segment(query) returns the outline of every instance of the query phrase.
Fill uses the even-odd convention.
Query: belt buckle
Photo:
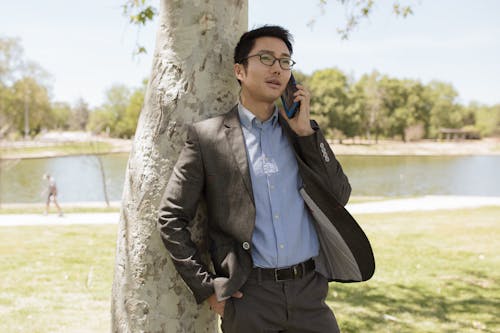
[[[274,274],[275,282],[281,282],[291,280],[293,280],[297,278],[299,274],[299,272],[297,268],[297,265],[295,265],[285,269],[290,269],[292,273],[292,278],[290,279],[291,278],[280,279],[278,274],[278,270],[279,271],[284,269],[276,269],[274,270]]]
[[[275,269],[274,272],[275,283],[276,282],[282,282],[288,280],[286,279],[280,279],[278,275],[278,273],[279,269]]]
[[[293,277],[295,280],[298,276],[297,264],[296,266],[295,264],[292,268],[293,276]]]

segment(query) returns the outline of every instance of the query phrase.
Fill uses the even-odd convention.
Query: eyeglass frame
[[[257,54],[251,55],[244,58],[240,59],[239,63],[243,62],[245,60],[249,59],[249,58],[258,56],[259,57],[259,61],[264,65],[271,67],[275,64],[277,60],[279,64],[281,69],[286,70],[291,70],[296,63],[293,59],[289,58],[277,58],[271,54],[267,53],[259,53]],[[273,62],[269,65],[264,63],[262,60],[262,56],[269,56],[273,58]],[[281,60],[286,60],[284,59],[292,61],[292,63],[289,68],[283,68],[282,63],[281,65]]]

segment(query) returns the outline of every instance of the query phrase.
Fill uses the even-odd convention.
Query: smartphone
[[[296,87],[296,82],[294,77],[292,73],[289,81],[290,82],[288,82],[285,90],[281,96],[281,100],[285,111],[289,119],[293,118],[299,109],[300,105],[300,102],[294,102],[294,96],[293,94],[298,90]]]

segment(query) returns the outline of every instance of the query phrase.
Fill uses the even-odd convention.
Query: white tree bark
[[[197,306],[192,295],[177,273],[164,247],[156,228],[159,204],[171,172],[185,139],[185,124],[226,112],[237,101],[238,85],[232,71],[233,51],[239,37],[247,28],[248,0],[160,0],[160,20],[151,76],[128,164],[126,176],[118,234],[116,259],[112,295],[112,332],[217,332],[217,320],[206,304]],[[204,217],[203,213],[198,215],[194,228],[195,232],[202,223]]]

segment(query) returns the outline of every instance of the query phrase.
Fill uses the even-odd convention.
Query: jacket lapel
[[[224,123],[226,136],[233,153],[233,156],[243,178],[244,183],[251,198],[253,203],[254,203],[253,191],[250,176],[244,138],[238,115],[238,110],[237,105],[225,115]]]

